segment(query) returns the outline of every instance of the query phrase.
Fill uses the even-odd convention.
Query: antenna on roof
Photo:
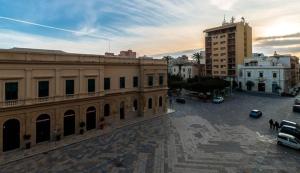
[[[224,17],[222,25],[223,23],[223,25],[226,24],[226,15],[224,13]]]

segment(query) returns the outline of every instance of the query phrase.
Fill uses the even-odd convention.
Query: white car
[[[296,105],[300,105],[300,97],[296,97],[294,103]]]
[[[300,149],[300,140],[295,137],[292,135],[287,134],[283,133],[279,133],[277,137],[277,144],[279,145],[283,145],[296,149]]]
[[[224,98],[222,97],[216,97],[214,98],[213,99],[213,103],[217,103],[218,104],[223,102],[224,100]]]

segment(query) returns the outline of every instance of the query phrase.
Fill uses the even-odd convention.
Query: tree
[[[166,55],[168,56],[164,56],[162,59],[167,61],[167,65],[169,65],[170,61],[175,58],[171,57],[173,56]]]
[[[198,53],[194,53],[192,57],[195,61],[196,60],[198,67],[198,76],[202,75],[200,73],[200,71],[201,59],[203,59],[203,57],[201,53],[202,52],[196,52]]]

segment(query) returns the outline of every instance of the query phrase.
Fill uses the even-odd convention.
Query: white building
[[[276,55],[269,57],[265,56],[262,54],[253,54],[253,57],[244,59],[244,65],[239,65],[238,68],[239,75],[238,76],[238,84],[240,89],[251,91],[257,91],[269,93],[278,93],[276,94],[284,93],[288,93],[298,82],[299,65],[297,57],[293,57],[289,55]]]
[[[192,63],[187,63],[189,64],[185,64],[181,66],[181,73],[180,71],[180,67],[176,65],[172,66],[171,74],[174,75],[181,75],[181,77],[185,80],[189,79],[190,78],[194,78],[192,77],[198,76],[198,69],[197,65],[196,65]]]

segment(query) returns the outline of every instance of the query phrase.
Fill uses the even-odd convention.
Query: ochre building
[[[40,145],[57,140],[63,140],[74,135],[85,134],[98,129],[102,129],[120,122],[125,123],[140,117],[150,117],[163,114],[167,111],[167,63],[162,60],[156,60],[149,58],[135,58],[136,54],[131,51],[127,53],[123,52],[119,55],[108,54],[104,55],[74,54],[61,51],[12,48],[14,49],[0,49],[0,123],[1,127],[0,138],[0,147],[2,152],[24,149],[26,147]]]
[[[244,58],[252,56],[252,28],[248,25],[242,17],[242,22],[235,22],[233,17],[230,23],[228,23],[224,20],[222,26],[217,27],[208,29],[204,31],[206,34],[205,40],[206,62],[206,75],[208,76],[226,78],[237,78],[237,66],[243,64]]]

